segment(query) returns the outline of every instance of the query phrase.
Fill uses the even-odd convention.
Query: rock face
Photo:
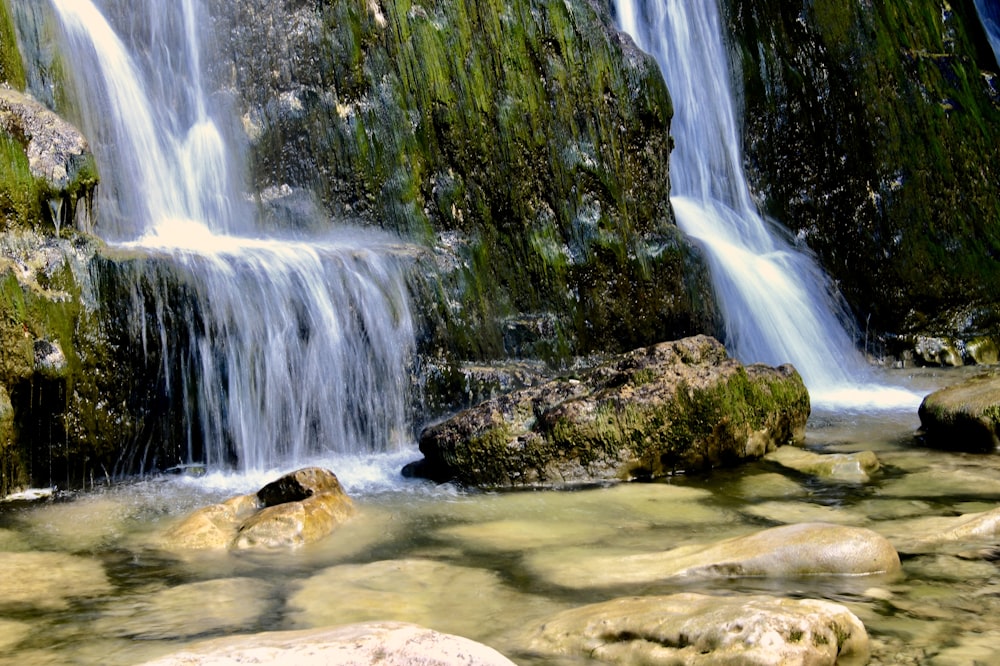
[[[334,473],[320,468],[305,468],[287,475],[265,486],[255,494],[241,496],[197,510],[169,530],[162,544],[168,548],[201,549],[283,549],[315,542],[325,537],[354,513],[353,502],[343,491]]]
[[[817,522],[787,525],[713,543],[683,546],[663,552],[616,556],[596,556],[578,561],[572,566],[565,566],[543,554],[532,559],[531,566],[551,582],[567,588],[577,589],[651,583],[671,578],[690,577],[850,575],[896,574],[900,569],[899,556],[889,541],[872,530]]]
[[[919,413],[924,439],[929,445],[955,451],[992,452],[1000,448],[1000,375],[993,374],[980,377],[936,391],[924,399],[919,409]]]
[[[861,621],[844,606],[820,600],[795,600],[763,596],[719,597],[686,593],[662,597],[623,598],[570,610],[555,616],[536,631],[530,642],[531,651],[544,656],[575,656],[612,664],[674,664],[681,665],[736,664],[757,666],[788,665],[858,665],[867,663],[869,652],[867,633]]]
[[[699,336],[630,352],[572,378],[559,379],[490,400],[423,431],[419,444],[426,459],[408,468],[411,473],[439,480],[489,487],[660,477],[678,470],[703,469],[760,457],[777,446],[802,439],[809,410],[809,396],[793,368],[745,367],[727,356],[723,346],[711,337]]]
[[[997,332],[1000,285],[1000,231],[994,223],[1000,214],[995,184],[1000,176],[1000,101],[997,64],[971,1],[893,0],[871,4],[819,0],[801,6],[775,0],[727,0],[722,3],[742,79],[748,174],[767,211],[785,223],[811,247],[841,288],[857,317],[875,330],[969,339]]]
[[[349,625],[333,628],[228,637],[205,642],[172,655],[146,663],[146,666],[220,666],[250,663],[297,664],[303,666],[319,666],[329,664],[380,664],[387,666],[514,666],[512,662],[493,649],[462,637],[440,633],[411,624],[388,622]]]

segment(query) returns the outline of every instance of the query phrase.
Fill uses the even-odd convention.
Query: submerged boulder
[[[191,666],[212,664],[218,666],[252,663],[294,663],[302,666],[332,664],[381,664],[385,666],[409,666],[415,664],[431,666],[514,666],[512,662],[494,649],[462,637],[441,633],[410,624],[395,622],[374,622],[329,628],[235,636],[207,641],[151,662],[145,666]]]
[[[661,477],[677,471],[703,469],[760,457],[780,445],[802,440],[810,407],[808,393],[792,367],[745,366],[728,357],[721,343],[707,336],[697,336],[633,351],[572,377],[556,379],[492,399],[425,430],[419,440],[425,459],[406,468],[409,474],[481,487],[533,485]]]
[[[924,441],[931,446],[955,451],[992,452],[1000,448],[1000,375],[992,374],[974,378],[962,383],[947,387],[928,395],[921,404],[919,412]]]
[[[693,665],[708,664],[777,665],[867,664],[869,653],[868,637],[862,622],[844,606],[826,601],[806,599],[787,599],[767,596],[723,597],[684,593],[667,596],[622,598],[565,611],[545,622],[530,639],[531,652],[545,657],[574,656],[614,664],[660,664]]]
[[[795,447],[782,447],[767,455],[766,459],[787,468],[824,479],[854,483],[864,483],[869,481],[872,474],[878,471],[881,466],[876,454],[871,451],[864,451],[853,453],[836,453],[822,454]]]
[[[255,494],[242,495],[195,511],[169,530],[164,539],[164,547],[188,549],[270,549],[296,547],[323,539],[354,513],[353,503],[343,490],[334,474],[328,470],[312,467],[293,472],[265,486]]]

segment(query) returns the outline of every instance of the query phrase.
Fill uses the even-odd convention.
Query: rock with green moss
[[[1000,449],[1000,375],[993,373],[971,379],[965,382],[944,388],[929,395],[924,399],[919,409],[923,438],[929,445],[950,450],[980,452],[992,452]]]
[[[492,399],[424,430],[419,440],[424,459],[408,468],[409,473],[479,487],[542,485],[661,477],[675,472],[704,469],[757,458],[780,445],[802,440],[810,408],[809,395],[792,367],[745,366],[728,357],[721,344],[704,335],[631,351],[574,376],[561,378]]]
[[[768,213],[783,221],[815,251],[857,315],[873,332],[918,333],[966,340],[1000,330],[1000,261],[1000,199],[996,194],[1000,170],[1000,92],[997,63],[982,30],[972,0],[887,0],[871,4],[824,0],[798,4],[774,0],[725,0],[724,5],[742,80],[748,174]]]

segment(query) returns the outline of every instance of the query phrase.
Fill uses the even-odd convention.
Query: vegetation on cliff
[[[971,0],[893,0],[871,4],[819,0],[802,6],[771,0],[726,0],[729,22],[742,70],[745,108],[745,145],[750,175],[767,211],[785,223],[818,254],[825,268],[836,279],[858,318],[878,330],[897,333],[918,332],[969,337],[1000,330],[996,295],[1000,290],[1000,199],[996,194],[1000,168],[1000,101],[995,58],[984,36]]]

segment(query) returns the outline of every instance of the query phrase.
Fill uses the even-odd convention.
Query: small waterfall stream
[[[975,0],[975,6],[991,46],[998,62],[1000,62],[1000,4],[995,0]]]
[[[734,99],[718,6],[715,1],[691,2],[684,0],[615,0],[618,23],[639,45],[657,59],[674,101],[673,133],[677,142],[671,158],[672,201],[679,227],[703,247],[709,260],[717,295],[726,324],[727,347],[744,362],[762,362],[774,365],[791,362],[802,375],[815,405],[835,407],[896,407],[916,405],[920,398],[907,392],[869,384],[869,368],[856,348],[850,329],[850,316],[812,255],[793,244],[776,222],[763,219],[751,198],[742,165]]]
[[[64,30],[66,55],[75,65],[77,101],[102,174],[99,233],[118,246],[157,259],[140,265],[154,265],[158,276],[140,281],[170,289],[169,281],[194,295],[194,303],[170,314],[166,292],[154,297],[155,305],[135,293],[137,336],[157,336],[170,403],[189,418],[188,460],[220,468],[234,461],[244,473],[288,466],[318,455],[367,453],[394,450],[409,439],[406,412],[408,364],[413,347],[413,333],[402,269],[390,241],[371,233],[341,233],[311,239],[280,239],[255,233],[255,211],[241,181],[236,151],[226,136],[226,111],[209,96],[201,76],[201,30],[207,22],[197,0],[173,2],[103,0],[101,9],[89,0],[52,0]],[[167,330],[167,319],[185,326],[186,331]],[[162,280],[163,264],[170,266],[171,280]],[[185,375],[171,382],[171,372]]]

